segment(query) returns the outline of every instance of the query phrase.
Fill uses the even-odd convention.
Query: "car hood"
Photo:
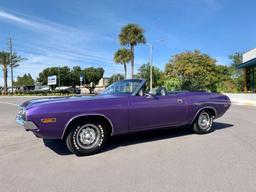
[[[90,100],[107,99],[123,97],[125,95],[98,95],[96,96],[74,96],[56,97],[50,97],[35,99],[24,102],[21,106],[22,107],[26,108],[30,108],[35,106],[48,104],[57,103],[61,103],[70,102]]]

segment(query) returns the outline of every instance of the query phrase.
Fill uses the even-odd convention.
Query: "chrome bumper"
[[[27,129],[28,131],[31,130],[38,130],[38,127],[31,121],[26,121],[23,119],[22,118],[19,114],[18,116],[17,114],[16,119],[17,124],[18,124],[24,127],[26,131]]]

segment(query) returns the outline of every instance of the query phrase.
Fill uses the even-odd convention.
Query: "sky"
[[[217,64],[229,65],[230,61],[227,56],[235,52],[244,52],[256,47],[256,29],[255,24],[256,16],[255,11],[256,1],[252,0],[128,0],[74,0],[70,1],[64,0],[0,0],[0,50],[8,50],[8,40],[11,36],[13,43],[13,51],[26,58],[14,72],[14,78],[29,72],[35,79],[44,68],[56,66],[67,66],[72,67],[78,65],[82,68],[91,67],[102,67],[106,70],[104,76],[108,77],[114,73],[123,73],[123,66],[113,62],[113,54],[119,48],[118,35],[122,27],[129,23],[134,23],[139,25],[144,29],[147,42],[153,45],[153,64],[162,70],[173,55],[186,51],[191,51],[198,49],[217,59]],[[135,67],[136,71],[142,64],[149,62],[149,44],[139,45],[135,48]],[[0,76],[0,86],[4,84],[1,71]]]

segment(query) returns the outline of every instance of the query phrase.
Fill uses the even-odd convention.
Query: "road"
[[[37,139],[32,133],[24,131],[22,127],[16,125],[14,119],[18,109],[16,105],[29,98],[20,98],[0,97],[0,191],[23,191],[27,192],[42,191],[81,191],[85,192],[100,191],[122,192],[179,191],[197,192],[202,191],[221,191],[244,192],[256,190],[256,107],[244,106],[232,106],[228,112],[221,118],[216,120],[214,124],[216,130],[210,134],[204,135],[197,135],[187,128],[156,131],[135,135],[113,137],[102,153],[87,157],[78,157],[70,153],[61,141]]]

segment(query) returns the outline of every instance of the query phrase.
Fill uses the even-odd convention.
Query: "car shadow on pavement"
[[[189,135],[195,134],[190,126],[184,126],[183,127],[171,128],[166,128],[155,130],[144,132],[135,133],[126,135],[122,135],[113,137],[108,143],[103,152],[117,148],[123,146],[131,145],[140,143],[153,142],[151,141],[161,140],[179,137]],[[214,122],[214,126],[215,130],[216,131],[227,128],[229,128],[233,127],[233,124],[222,123],[218,122]]]
[[[130,134],[125,135],[113,136],[108,142],[104,148],[102,152],[105,152],[122,146],[126,146],[135,144],[148,142],[172,138],[189,135],[194,134],[193,130],[190,127],[186,126],[185,127],[160,129],[156,130],[149,131]],[[56,153],[60,155],[68,155],[72,154],[67,148],[64,141],[60,140],[44,139],[43,141],[45,146],[52,150]],[[233,124],[214,122],[214,126],[215,130],[216,131],[227,128],[229,128],[233,127]]]
[[[72,154],[68,149],[66,146],[65,141],[61,140],[51,139],[43,139],[43,141],[44,145],[53,151],[60,155],[70,155]]]

